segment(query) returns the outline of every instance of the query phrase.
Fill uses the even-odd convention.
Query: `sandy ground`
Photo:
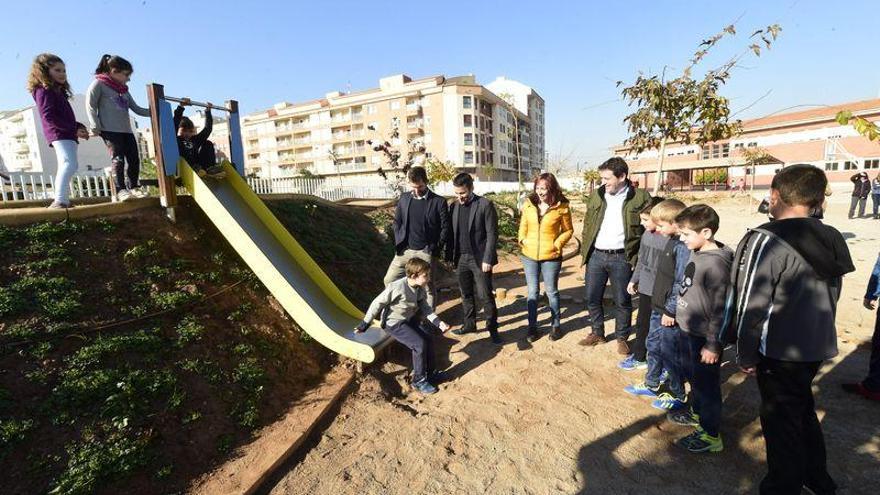
[[[494,346],[484,333],[459,337],[450,334],[440,339],[441,363],[447,365],[451,380],[441,385],[440,393],[426,398],[410,391],[407,382],[409,355],[401,349],[393,350],[390,362],[363,375],[356,392],[342,404],[335,418],[313,441],[310,449],[288,464],[273,481],[272,494],[628,494],[753,493],[765,471],[764,446],[757,417],[759,400],[756,382],[735,371],[729,360],[723,367],[725,405],[722,432],[726,450],[714,455],[693,455],[674,447],[673,441],[691,431],[667,422],[663,413],[651,408],[648,401],[626,395],[622,387],[642,378],[642,372],[622,372],[615,366],[619,359],[613,343],[590,349],[576,345],[586,332],[582,274],[577,258],[566,263],[561,281],[565,338],[553,343],[545,337],[523,351],[516,344],[525,334],[524,280],[515,260],[508,260],[500,269],[497,285],[511,289],[500,311],[504,346]],[[880,405],[841,392],[840,383],[861,378],[867,369],[869,350],[864,345],[873,330],[874,313],[861,307],[864,287],[877,254],[880,220],[846,220],[847,196],[834,196],[827,221],[845,234],[858,270],[847,278],[837,317],[841,355],[824,366],[814,385],[827,444],[830,470],[844,494],[874,493],[880,481]],[[750,211],[745,200],[725,200],[716,203],[723,222],[719,238],[734,245],[747,227],[759,225],[764,217]],[[443,316],[453,322],[460,321],[460,311],[455,300],[442,304]],[[550,314],[544,307],[539,316],[546,326]],[[610,333],[614,321],[605,322]]]

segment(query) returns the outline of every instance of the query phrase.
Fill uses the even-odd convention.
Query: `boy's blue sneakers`
[[[625,371],[632,371],[647,368],[647,362],[643,361],[639,361],[634,358],[634,355],[630,354],[623,360],[618,364],[619,368]]]
[[[638,396],[658,397],[659,391],[659,386],[657,389],[653,389],[648,386],[644,383],[637,383],[639,384],[627,385],[624,389],[627,393]]]
[[[412,387],[417,391],[423,394],[428,395],[433,394],[438,392],[438,388],[432,384],[425,378],[418,381],[412,383]]]
[[[668,393],[663,393],[658,396],[652,403],[652,407],[658,409],[665,410],[669,411],[679,409],[685,406],[684,402],[674,397]]]

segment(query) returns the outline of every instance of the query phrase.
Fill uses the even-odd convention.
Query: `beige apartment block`
[[[479,85],[473,76],[448,77],[436,76],[414,80],[404,74],[380,79],[378,88],[348,93],[330,92],[320,99],[294,104],[282,102],[270,109],[244,116],[242,124],[246,171],[264,178],[288,177],[312,174],[318,176],[357,176],[367,182],[378,181],[377,169],[391,169],[384,152],[375,150],[368,142],[381,143],[386,141],[403,155],[400,161],[402,166],[410,147],[424,147],[424,153],[416,156],[418,161],[433,159],[452,162],[457,168],[485,180],[515,181],[520,175],[517,168],[519,162],[524,180],[543,167],[544,133],[544,102],[535,91],[520,83],[504,79],[505,84],[513,83],[505,100],[486,86]],[[524,99],[525,105],[519,105],[520,95]],[[399,135],[391,139],[394,128]]]

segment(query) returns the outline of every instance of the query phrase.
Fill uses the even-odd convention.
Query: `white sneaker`
[[[139,187],[132,190],[131,191],[131,195],[136,198],[144,198],[149,196],[149,194],[146,188],[147,187]]]
[[[131,191],[127,189],[124,189],[117,192],[117,201],[120,202],[124,202],[130,199],[133,195]]]

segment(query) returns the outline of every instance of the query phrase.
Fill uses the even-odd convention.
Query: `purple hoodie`
[[[40,115],[46,140],[50,143],[59,140],[77,140],[76,131],[77,123],[73,109],[62,91],[37,87],[33,93],[37,109]]]

